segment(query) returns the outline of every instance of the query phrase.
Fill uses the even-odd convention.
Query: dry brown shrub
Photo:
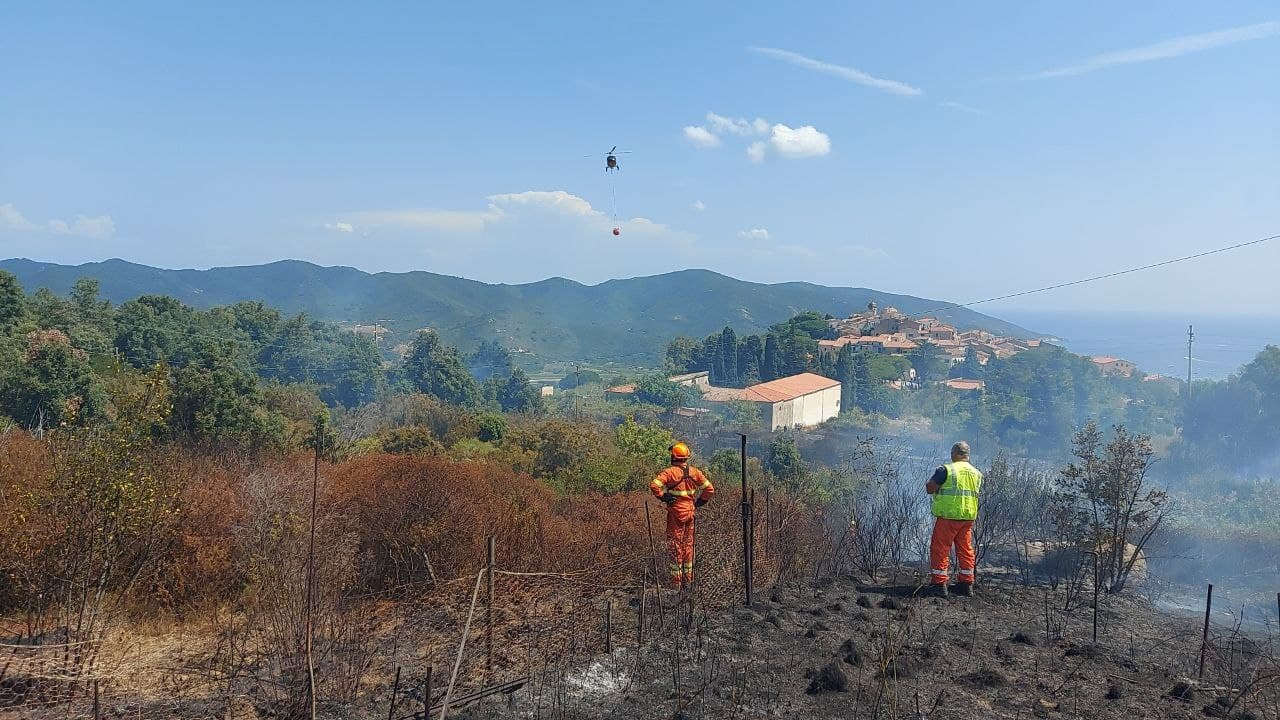
[[[51,467],[47,446],[24,431],[10,429],[0,433],[0,573],[4,573],[0,586],[0,610],[9,610],[20,604],[24,593],[31,589],[22,581],[32,579],[21,570],[42,552],[43,544],[48,541],[49,518],[34,517],[30,498],[49,482]]]
[[[355,458],[332,469],[332,497],[359,536],[362,573],[370,587],[386,587],[415,582],[448,580],[473,572],[484,562],[486,536],[496,536],[503,568],[518,571],[568,571],[642,552],[645,545],[641,498],[635,494],[616,496],[581,494],[559,499],[541,482],[502,466],[421,456],[380,454]]]

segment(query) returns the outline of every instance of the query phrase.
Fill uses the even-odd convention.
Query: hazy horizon
[[[967,301],[1062,282],[1274,235],[1280,184],[1280,24],[1274,4],[1256,1],[1220,6],[1174,2],[1158,12],[1114,6],[942,8],[923,16],[908,8],[795,5],[780,15],[764,3],[686,7],[580,7],[569,13],[516,5],[498,13],[472,6],[308,10],[229,4],[166,13],[93,5],[16,7],[7,19],[15,30],[0,49],[0,255],[29,255],[70,264],[122,255],[146,265],[193,267],[256,264],[284,257],[378,271],[417,268],[489,282],[520,283],[556,275],[588,283],[697,265],[753,282],[805,281]],[[1026,299],[1027,307],[1193,311],[1280,306],[1272,268],[1280,266],[1280,241]],[[604,173],[603,154],[615,144],[624,151],[618,173]]]
[[[1218,318],[1243,318],[1280,319],[1280,307],[1271,308],[1272,312],[1249,311],[1245,312],[1208,312],[1144,311],[1111,308],[1083,309],[1076,307],[1037,307],[1017,304],[969,303],[961,299],[922,295],[916,296],[971,308],[984,314],[996,316],[1045,335],[1054,335],[1050,331],[1026,325],[1013,316],[1022,315],[1033,318],[1052,317],[1118,317],[1178,319],[1182,322]],[[419,272],[447,275],[427,268],[410,268],[399,270],[368,270],[352,264],[326,265],[298,258],[282,258],[261,263],[223,264],[216,265],[175,267],[153,265],[115,256],[78,263],[61,263],[51,260],[23,256],[6,258],[0,257],[0,261],[19,260],[68,266],[75,266],[116,261],[165,270],[180,271],[188,270],[201,271],[222,268],[251,267],[288,262],[302,262],[325,268],[347,268],[371,275],[383,273],[404,274]],[[597,286],[608,282],[634,279],[686,271],[707,271],[742,281],[766,284],[809,283],[827,287],[863,287],[892,294],[913,295],[909,292],[891,287],[868,285],[837,285],[800,279],[767,282],[757,281],[704,267],[685,267],[666,270],[658,273],[612,277],[592,282],[587,282],[559,275],[550,275],[534,280],[518,283],[489,282],[460,275],[450,276],[492,285],[524,285],[555,279],[562,279],[588,286]],[[1280,344],[1280,335],[1271,341]],[[29,292],[37,288],[25,288]]]

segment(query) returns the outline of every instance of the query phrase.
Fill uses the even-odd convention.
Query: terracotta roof
[[[859,341],[857,337],[843,336],[833,340],[819,340],[818,343],[819,347],[826,347],[839,349],[848,344]]]
[[[910,340],[895,338],[890,338],[881,343],[884,348],[889,349],[896,349],[909,350],[918,348],[918,344]]]
[[[606,389],[605,393],[622,394],[633,394],[636,390],[636,384],[625,384],[612,387]]]
[[[881,345],[888,348],[894,348],[913,349],[917,347],[916,343],[908,340],[902,335],[881,334],[872,336],[864,336],[851,339],[851,342],[863,344]]]
[[[787,401],[806,395],[839,386],[841,382],[812,373],[802,373],[747,387],[743,390],[745,399],[770,403]]]
[[[702,396],[703,400],[709,402],[727,402],[746,399],[744,389],[734,388],[728,388],[711,386],[704,389]]]
[[[945,381],[944,385],[952,389],[969,391],[978,390],[983,390],[985,386],[984,380],[972,379],[955,378]]]
[[[1115,363],[1120,359],[1114,357],[1106,356],[1095,356],[1090,359],[1095,363],[1101,365]]]

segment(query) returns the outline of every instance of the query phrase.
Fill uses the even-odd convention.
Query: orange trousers
[[[693,581],[694,551],[694,522],[692,518],[683,522],[668,515],[666,530],[666,537],[668,546],[670,579],[673,587],[691,586]]]
[[[931,538],[930,555],[932,582],[936,585],[945,585],[948,581],[949,558],[951,549],[954,543],[959,567],[957,582],[963,584],[973,584],[975,580],[976,558],[972,534],[973,520],[953,520],[937,517]]]

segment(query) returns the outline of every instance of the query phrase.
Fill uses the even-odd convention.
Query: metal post
[[[741,482],[742,501],[741,505],[743,533],[744,569],[745,601],[749,608],[752,604],[752,587],[750,547],[750,509],[748,500],[747,481],[747,434],[740,434]]]
[[[101,716],[100,707],[100,691],[99,682],[96,678],[93,682],[93,716],[94,720],[100,720]]]
[[[401,667],[397,665],[396,670],[390,704],[388,712],[388,720],[394,720],[395,716],[394,717],[401,675]]]
[[[753,487],[750,492],[750,498],[748,506],[749,524],[750,531],[748,535],[749,546],[747,554],[748,566],[748,577],[754,579],[754,561],[755,535],[756,531],[754,510],[755,496],[755,491]]]
[[[1202,645],[1200,654],[1198,676],[1199,680],[1203,678],[1205,660],[1209,630],[1213,585],[1209,583],[1207,592],[1205,613],[1202,638]]]
[[[494,573],[496,550],[496,540],[495,536],[488,536],[487,541],[487,576],[488,584],[486,621],[487,619],[486,640],[486,671],[491,677],[493,670],[493,628],[494,624],[493,613],[494,591]]]

